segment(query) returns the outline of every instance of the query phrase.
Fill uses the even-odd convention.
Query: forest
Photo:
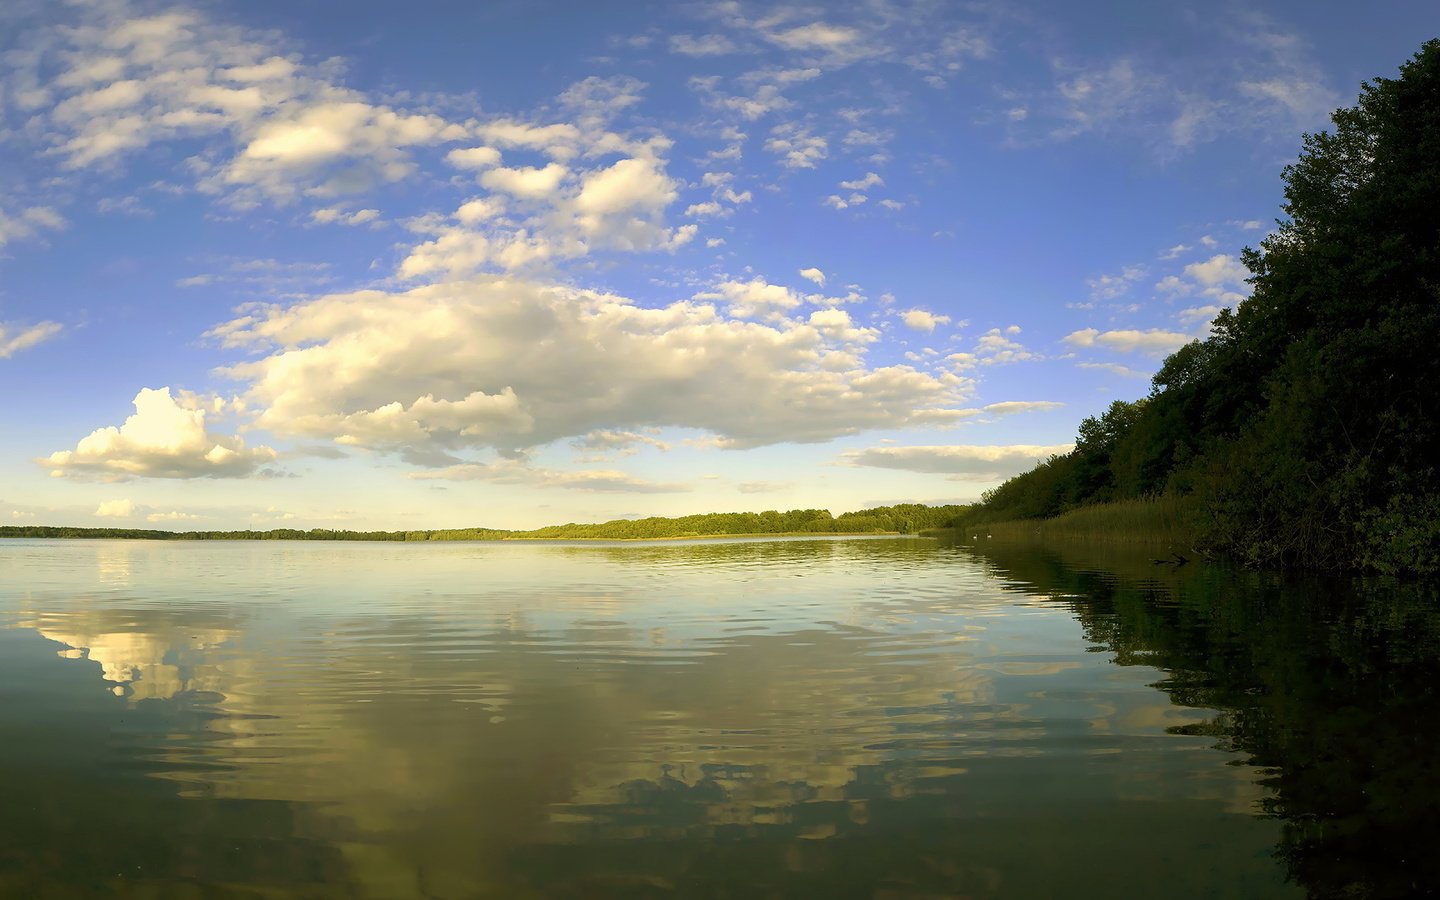
[[[1072,452],[1052,457],[987,493],[959,522],[1049,518],[1090,504],[1161,495],[1185,497],[1202,550],[1256,565],[1424,574],[1440,570],[1440,297],[1440,42],[1432,39],[1392,78],[1363,83],[1357,104],[1332,113],[1333,130],[1305,135],[1298,160],[1284,169],[1283,217],[1258,247],[1243,250],[1252,296],[1217,315],[1209,337],[1187,344],[1164,361],[1146,398],[1114,401],[1104,413],[1081,422]]]
[[[825,509],[701,514],[675,518],[620,519],[596,524],[569,523],[525,531],[484,528],[367,532],[324,529],[299,530],[295,529],[172,532],[163,530],[37,526],[0,526],[0,538],[40,538],[186,540],[297,540],[408,541],[549,539],[586,539],[627,540],[756,535],[853,534],[915,533],[944,526],[964,513],[967,507],[900,504],[833,515]]]

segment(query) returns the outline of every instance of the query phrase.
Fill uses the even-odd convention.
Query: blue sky
[[[1280,213],[1282,168],[1367,77],[1390,75],[1440,24],[1429,4],[961,3],[888,0],[828,4],[464,2],[315,4],[261,2],[182,5],[105,1],[4,4],[0,21],[0,522],[184,528],[537,526],[545,523],[724,510],[964,502],[1069,443],[1081,418],[1145,393],[1159,362],[1247,293],[1239,250],[1259,243]]]

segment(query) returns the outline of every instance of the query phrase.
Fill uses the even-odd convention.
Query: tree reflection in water
[[[1440,698],[1440,586],[1432,581],[1292,576],[1199,565],[1169,570],[1122,551],[1021,542],[968,548],[1016,590],[1050,597],[1074,612],[1091,640],[1113,654],[1117,664],[1160,667],[1168,676],[1156,685],[1179,706],[1220,710],[1209,722],[1174,727],[1175,733],[1211,735],[1222,748],[1265,770],[1263,814],[1284,820],[1278,852],[1292,879],[1314,897],[1408,897],[1440,891],[1440,860],[1433,843],[1440,830]]]

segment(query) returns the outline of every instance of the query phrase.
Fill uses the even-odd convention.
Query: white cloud
[[[173,511],[147,513],[145,517],[147,521],[155,523],[171,522],[192,521],[202,520],[207,517],[201,515],[171,510]]]
[[[1062,341],[1075,347],[1088,348],[1097,346],[1122,352],[1142,352],[1160,355],[1171,353],[1193,340],[1191,335],[1158,329],[1136,330],[1115,330],[1102,332],[1094,328],[1086,328],[1067,335]]]
[[[902,315],[902,320],[906,326],[916,331],[928,333],[933,332],[937,326],[949,324],[951,320],[949,316],[943,315],[937,315],[922,309],[917,308],[906,311]]]
[[[135,514],[135,504],[129,499],[102,501],[92,515],[102,518],[128,518]]]
[[[1018,326],[1011,325],[1004,330],[993,328],[982,335],[973,349],[973,358],[983,365],[1007,364],[1042,359],[1042,356],[1029,350],[1012,337],[1020,332]]]
[[[839,183],[839,187],[846,190],[859,191],[864,191],[876,186],[884,185],[884,181],[876,172],[868,172],[863,178],[847,181],[843,181]]]
[[[136,412],[120,427],[100,428],[81,440],[73,451],[58,451],[36,461],[53,475],[121,482],[136,477],[174,478],[221,477],[242,477],[252,474],[260,466],[277,458],[273,449],[263,446],[248,449],[242,439],[214,434],[205,427],[206,409],[182,407],[167,388],[141,390],[134,399]]]
[[[320,224],[337,224],[347,226],[355,226],[377,222],[380,215],[378,210],[369,208],[348,212],[334,207],[314,210],[311,214],[311,221]]]
[[[1064,403],[1053,401],[1003,401],[983,406],[984,411],[993,415],[1001,416],[1027,412],[1050,410],[1063,407]]]
[[[958,480],[997,481],[1031,469],[1036,463],[1053,455],[1066,453],[1073,449],[1073,444],[1057,445],[958,445],[877,447],[843,453],[840,459],[848,465],[894,469],[924,473],[947,474]]]
[[[42,128],[53,145],[51,151],[69,169],[116,168],[130,154],[163,141],[194,140],[201,144],[186,162],[202,189],[245,207],[266,198],[286,202],[306,193],[329,196],[401,179],[414,170],[410,148],[465,138],[465,128],[434,115],[409,113],[368,102],[362,94],[333,83],[334,65],[305,66],[276,52],[274,35],[216,23],[194,10],[139,17],[128,3],[77,5],[32,39],[50,51],[17,58],[16,81],[33,84],[34,127]]]
[[[1191,327],[1201,324],[1208,324],[1221,311],[1222,307],[1215,305],[1186,308],[1180,311],[1177,316],[1181,323]]]
[[[818,285],[823,287],[826,281],[826,276],[824,272],[818,268],[812,267],[799,270],[800,275]]]
[[[1160,292],[1179,296],[1187,295],[1194,290],[1194,286],[1176,275],[1167,275],[1154,285],[1155,289]]]
[[[445,157],[446,162],[457,168],[468,169],[482,169],[498,166],[502,160],[502,155],[498,149],[486,146],[470,148],[455,149],[448,152]]]
[[[828,156],[828,145],[825,139],[814,135],[804,126],[794,123],[785,123],[772,129],[772,136],[765,144],[765,148],[780,157],[780,165],[792,169],[814,169],[817,163]]]
[[[1113,275],[1105,274],[1092,279],[1088,279],[1086,283],[1090,290],[1090,299],[1095,300],[1109,300],[1118,298],[1128,292],[1131,286],[1143,276],[1146,270],[1143,266],[1126,266],[1118,273]]]
[[[1236,257],[1224,254],[1218,254],[1203,262],[1186,265],[1183,273],[1207,288],[1242,285],[1251,274],[1246,266]]]
[[[395,294],[372,291],[328,296],[291,305],[256,307],[212,332],[226,344],[265,354],[221,371],[247,385],[242,398],[258,413],[255,424],[276,434],[337,440],[433,464],[454,461],[453,452],[473,448],[522,449],[602,430],[636,430],[668,426],[706,430],[730,447],[817,441],[921,420],[923,411],[955,405],[968,383],[954,375],[931,375],[906,366],[865,367],[863,345],[874,333],[833,317],[765,325],[724,316],[709,304],[683,300],[658,309],[640,307],[623,298],[509,279],[483,278],[468,282],[430,285]],[[734,284],[734,303],[756,313],[791,303],[791,295],[762,283]]]
[[[669,45],[671,52],[694,57],[704,57],[724,55],[736,52],[738,48],[729,38],[719,34],[709,34],[697,36],[686,34],[671,35]]]
[[[697,218],[718,217],[728,215],[731,211],[713,200],[689,205],[684,212],[684,216]]]
[[[1104,371],[1124,377],[1135,378],[1144,378],[1149,377],[1148,373],[1144,372],[1116,363],[1092,362],[1076,362],[1078,368]]]
[[[34,346],[58,334],[63,329],[59,323],[46,321],[31,325],[0,322],[0,359],[6,359],[18,352]]]
[[[533,200],[544,199],[555,193],[568,173],[567,168],[559,163],[550,163],[543,167],[494,168],[480,175],[480,183],[490,190],[503,192],[522,199]]]
[[[768,283],[763,277],[757,276],[747,282],[727,281],[717,284],[714,290],[695,294],[695,300],[716,300],[724,302],[730,315],[739,318],[781,319],[802,302],[801,297],[793,290],[784,286]]]
[[[14,240],[36,236],[41,230],[60,230],[66,226],[66,220],[50,206],[30,206],[13,215],[0,208],[0,249]]]

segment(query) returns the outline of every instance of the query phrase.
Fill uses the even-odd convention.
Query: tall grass
[[[979,531],[998,537],[1027,537],[1069,539],[1102,542],[1140,543],[1185,548],[1193,547],[1197,535],[1195,506],[1190,498],[1161,496],[1087,505],[1049,519],[1022,520],[977,524],[959,524],[958,528]]]

